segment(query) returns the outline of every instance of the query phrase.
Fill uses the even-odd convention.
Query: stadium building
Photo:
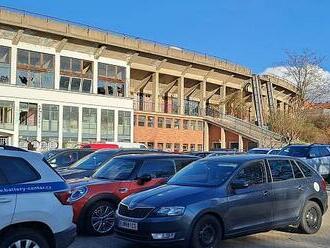
[[[289,111],[291,99],[296,95],[296,88],[285,80],[268,75],[254,75],[249,68],[214,57],[171,46],[165,45],[53,18],[0,7],[0,139],[9,144],[25,147],[31,141],[37,149],[59,148],[73,146],[79,143],[109,141],[145,143],[148,147],[174,151],[205,150],[217,148],[236,148],[242,150],[258,146],[277,146],[281,137],[267,129],[267,118],[278,110]]]

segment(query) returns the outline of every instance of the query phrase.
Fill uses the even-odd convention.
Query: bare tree
[[[285,76],[296,84],[297,88],[297,99],[299,106],[307,101],[310,102],[321,101],[330,94],[330,79],[322,68],[322,62],[324,61],[324,57],[319,57],[316,53],[306,50],[299,54],[292,52],[287,51],[287,60],[283,64],[286,70]]]

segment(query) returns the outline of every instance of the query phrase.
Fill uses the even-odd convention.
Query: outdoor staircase
[[[238,133],[248,138],[257,142],[260,147],[281,147],[281,137],[280,135],[269,130],[263,127],[260,127],[235,117],[227,115],[220,115],[216,117],[208,116],[204,116],[205,120],[210,123],[217,126],[222,127],[236,133]]]

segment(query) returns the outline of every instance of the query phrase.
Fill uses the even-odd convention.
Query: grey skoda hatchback
[[[194,162],[174,176],[166,185],[130,196],[121,202],[117,211],[115,227],[117,235],[122,238],[143,243],[159,245],[164,244],[182,244],[187,247],[200,248],[218,247],[222,239],[261,232],[291,225],[297,226],[302,233],[312,234],[318,231],[322,222],[322,216],[328,208],[326,184],[323,178],[313,169],[299,159],[283,156],[261,155],[240,155],[209,158]]]

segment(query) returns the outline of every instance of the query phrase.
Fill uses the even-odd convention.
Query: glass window
[[[43,104],[42,107],[42,137],[47,136],[45,137],[53,136],[58,137],[59,125],[59,106],[57,105],[53,105]]]
[[[91,92],[93,75],[93,62],[85,60],[74,58],[69,57],[61,56],[60,61],[60,90],[70,90],[76,92],[80,92],[89,93]],[[98,88],[101,92],[102,90]]]
[[[194,161],[196,160],[194,159],[176,159],[175,163],[176,165],[176,169],[177,173],[179,171]]]
[[[270,170],[271,168],[272,177],[274,182],[289,180],[294,178],[293,173],[293,171],[289,160],[269,160]]]
[[[187,130],[189,125],[189,121],[187,120],[183,120],[183,129]]]
[[[311,177],[313,174],[312,170],[306,165],[301,162],[296,160],[295,163],[296,161],[296,163],[300,168],[305,176],[306,177]]]
[[[197,147],[198,151],[202,151],[203,149],[203,145],[202,144],[198,144]]]
[[[75,147],[78,141],[78,131],[79,113],[79,109],[78,107],[68,106],[63,106],[63,147],[66,148],[70,148]]]
[[[283,148],[279,153],[279,155],[291,156],[294,157],[307,157],[308,155],[309,150],[309,146],[290,146]]]
[[[118,142],[131,142],[131,112],[127,111],[118,111]]]
[[[180,152],[181,148],[181,147],[179,143],[175,143],[174,146],[174,152]]]
[[[146,118],[145,116],[139,115],[138,118],[138,126],[144,127],[145,126]]]
[[[0,101],[0,129],[11,130],[13,130],[14,126],[14,102],[6,101]]]
[[[172,125],[173,119],[170,118],[166,118],[166,125],[165,123],[166,128],[172,128]]]
[[[164,144],[162,143],[158,143],[157,145],[157,149],[162,150],[164,149]]]
[[[21,102],[20,105],[20,112],[19,116],[20,126],[20,134],[30,135],[35,136],[37,130],[38,108],[37,104],[31,103],[25,103]]]
[[[202,121],[198,121],[197,124],[197,126],[196,130],[201,131],[203,130],[203,122]]]
[[[8,47],[0,46],[0,83],[10,83],[10,73],[11,69],[10,64],[10,58],[11,54],[10,53],[11,49]]]
[[[330,149],[329,149],[325,146],[320,146],[319,148],[320,152],[320,156],[323,157],[330,156]]]
[[[110,110],[102,109],[101,112],[101,139],[105,141],[114,141],[114,110]]]
[[[17,84],[23,86],[43,88],[53,89],[54,87],[54,55],[20,49],[18,49],[17,54]]]
[[[71,81],[71,91],[79,92],[80,90],[80,85],[81,79],[79,78],[72,78]]]
[[[164,126],[164,118],[162,117],[158,117],[158,128],[163,128]]]
[[[169,159],[170,160],[160,159],[151,159],[143,161],[143,164],[138,173],[138,177],[144,176],[145,175],[149,175],[153,178],[165,178],[173,176],[175,173],[175,165],[173,161]]]
[[[114,158],[108,162],[92,176],[95,178],[98,178],[112,180],[128,180],[133,172],[136,166],[137,162],[133,160],[130,159]]]
[[[148,127],[152,127],[153,129],[154,125],[154,117],[153,116],[149,116],[147,117],[148,123]]]
[[[190,129],[192,130],[196,130],[196,121],[192,120],[190,122]]]
[[[176,174],[169,180],[168,185],[183,185],[194,186],[217,186],[222,184],[227,181],[230,176],[231,176],[238,166],[238,164],[233,163],[229,163],[207,160],[200,160],[192,163],[188,166],[184,168]]]
[[[180,129],[180,125],[181,121],[180,119],[174,119],[174,128],[179,129]]]
[[[94,108],[82,108],[82,133],[83,139],[92,139],[96,138],[97,126],[97,110]]]
[[[239,171],[235,178],[241,180],[245,180],[249,182],[249,186],[260,184],[262,184],[266,182],[266,174],[263,162],[259,161],[260,162],[254,162],[244,168]]]
[[[302,172],[298,166],[297,165],[297,164],[292,161],[291,164],[292,165],[295,177],[296,178],[304,178],[304,176]]]
[[[126,67],[123,67],[112,65],[102,63],[98,63],[98,88],[100,88],[99,93],[100,94],[115,96],[124,97],[125,95],[126,73]]]
[[[172,143],[166,143],[166,150],[171,151],[172,149]]]
[[[188,150],[188,144],[183,144],[182,146],[183,152],[187,152]]]
[[[79,160],[75,163],[70,166],[70,169],[75,169],[90,170],[94,170],[99,167],[104,163],[111,159],[115,154],[116,152],[116,150],[109,150],[105,151],[98,151],[90,154]]]
[[[190,144],[190,149],[191,151],[195,151],[196,149],[196,148],[195,144]]]
[[[2,174],[6,179],[8,184],[14,184],[30,182],[35,181],[40,179],[40,176],[33,168],[28,162],[21,158],[16,157],[12,157],[0,156],[0,174]]]

